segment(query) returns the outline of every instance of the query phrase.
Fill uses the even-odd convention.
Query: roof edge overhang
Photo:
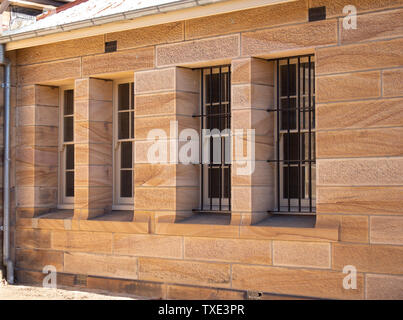
[[[213,0],[183,0],[163,5],[150,7],[143,9],[105,16],[57,26],[46,29],[40,29],[26,32],[0,36],[0,44],[6,44],[7,51],[70,40],[139,28],[209,16],[282,3],[293,2],[297,0],[229,0],[225,1]]]

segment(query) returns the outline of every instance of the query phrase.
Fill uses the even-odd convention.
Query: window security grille
[[[315,182],[316,172],[315,139],[315,86],[314,55],[302,56],[278,59],[275,60],[276,68],[276,103],[275,108],[266,111],[274,113],[276,144],[275,159],[267,161],[275,164],[276,172],[276,196],[277,212],[296,213],[304,213],[311,214],[315,212]]]
[[[231,166],[230,161],[226,161],[226,155],[231,150],[228,142],[231,134],[225,130],[231,128],[231,69],[227,64],[222,66],[203,68],[201,70],[201,114],[193,116],[200,118],[201,130],[219,131],[222,135],[218,136],[214,133],[210,135],[209,158],[207,162],[203,161],[203,153],[208,150],[203,150],[203,135],[201,135],[200,148],[201,184],[201,208],[193,211],[209,213],[230,213],[231,207]],[[216,138],[221,140],[221,154],[219,163],[213,159],[213,145],[217,142]]]

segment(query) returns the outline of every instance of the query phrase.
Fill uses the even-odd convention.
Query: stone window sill
[[[22,228],[47,229],[54,230],[92,231],[97,232],[108,232],[131,233],[149,233],[149,223],[146,221],[133,221],[133,211],[113,211],[107,214],[88,220],[79,220],[73,219],[73,210],[56,210],[56,211],[34,218],[17,218],[17,227]]]
[[[301,241],[334,242],[339,240],[339,228],[324,228],[315,226],[315,216],[297,216],[275,215],[269,217],[255,225],[247,226],[230,224],[230,217],[225,215],[203,214],[198,214],[175,223],[157,223],[155,233],[163,235],[175,235],[209,237],[239,238],[244,239],[262,239],[285,240]]]
[[[237,225],[231,224],[231,217],[227,215],[205,214],[197,214],[175,223],[165,222],[155,223],[155,234],[189,236],[249,239],[285,240],[298,241],[327,242],[335,242],[339,240],[339,228],[319,227],[315,226],[315,217],[311,216],[299,216],[277,215],[270,216],[257,224],[249,226]],[[95,218],[90,220],[77,220],[73,219],[73,210],[58,210],[58,211],[41,216],[37,218],[19,218],[17,222],[17,227],[22,228],[27,228],[61,230],[73,230],[82,231],[132,233],[146,234],[150,232],[150,226],[148,221],[133,221],[133,211],[123,211],[113,212]]]

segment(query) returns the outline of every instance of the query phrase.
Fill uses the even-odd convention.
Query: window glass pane
[[[230,193],[229,182],[230,177],[229,176],[229,168],[224,168],[224,179],[223,183],[224,191],[224,198],[228,198]]]
[[[221,126],[222,130],[231,127],[230,115],[231,113],[230,109],[230,105],[228,104],[227,104],[223,106],[223,112],[227,114],[227,116],[221,118]]]
[[[219,198],[220,193],[219,190],[219,180],[220,172],[221,172],[219,168],[209,168],[208,171],[209,175],[209,179],[211,179],[211,181],[209,181],[209,198]]]
[[[311,68],[311,87],[309,88],[309,74],[308,63],[304,63],[301,67],[302,69],[300,72],[301,80],[300,84],[301,88],[300,88],[301,122],[301,126],[305,129],[309,128],[309,107],[311,108],[310,113],[311,111],[311,129],[315,129],[315,115],[314,108],[315,104],[314,87],[315,80],[314,77],[314,73]],[[312,61],[311,66],[313,67],[314,63]],[[311,88],[311,94],[308,93]]]
[[[309,126],[309,98],[306,96],[301,96],[300,105],[301,111],[301,115],[300,124],[302,129],[307,129]]]
[[[302,101],[301,104],[301,120],[300,118],[301,124],[300,123],[301,129],[308,129],[309,127],[309,114],[308,107],[309,109],[308,102],[309,101]],[[311,104],[311,130],[314,130],[315,128],[315,113],[313,109]],[[305,112],[302,112],[302,109],[305,104]]]
[[[121,139],[128,139],[129,137],[129,112],[120,112],[118,115],[118,138]]]
[[[309,93],[309,72],[308,63],[301,63],[300,75],[301,79],[300,84],[301,88],[301,92],[299,92],[303,95],[308,95]]]
[[[125,110],[129,109],[130,99],[130,85],[129,83],[125,83],[123,84],[119,84],[118,87],[118,109],[121,110]]]
[[[132,142],[123,142],[121,145],[121,168],[131,168],[133,167],[132,154]]]
[[[280,66],[280,84],[281,86],[280,91],[280,95],[284,97],[289,95],[291,96],[295,96],[296,94],[296,66],[295,64],[291,64],[288,66],[287,64],[285,65]]]
[[[297,116],[296,103],[296,99],[294,98],[289,98],[291,99],[285,98],[287,99],[281,99],[280,102],[281,103],[280,107],[286,110],[281,112],[281,130],[286,130],[289,128],[290,130],[298,128],[297,127]]]
[[[66,145],[66,170],[73,170],[74,168],[74,145]]]
[[[213,116],[207,117],[207,125],[206,127],[211,130],[214,129],[218,129],[221,131],[229,127],[230,125],[228,116],[225,115],[229,113],[229,105],[227,104],[222,104],[221,106],[219,105],[207,106],[207,114]]]
[[[64,93],[64,115],[73,115],[74,111],[74,90],[65,90]]]
[[[134,138],[134,112],[131,112],[131,138]]]
[[[221,186],[222,190],[221,195],[222,198],[228,198],[230,193],[229,184],[229,169],[230,168],[226,167],[221,169],[219,168],[209,168],[209,174],[211,171],[211,186],[209,183],[209,197],[215,198],[219,198],[220,196],[220,179],[220,173],[221,175]]]
[[[309,135],[310,134],[306,133],[304,135],[303,133],[302,139],[304,142],[302,153],[302,159],[309,160]],[[312,132],[311,135],[311,160],[315,160],[315,132]]]
[[[216,129],[220,129],[220,117],[218,116],[219,112],[219,106],[207,106],[207,115],[212,115],[208,117],[207,118],[207,128],[211,130]]]
[[[228,101],[229,96],[228,95],[228,73],[222,73],[221,78],[221,102]]]
[[[292,166],[289,168],[285,165],[283,169],[284,178],[284,182],[283,184],[284,188],[283,192],[284,198],[288,198],[288,197],[292,199],[298,198],[298,166]],[[301,186],[301,199],[305,198],[304,197],[305,191],[305,183],[302,182],[305,181],[305,167],[301,165],[301,174],[300,178]],[[290,172],[290,176],[288,176],[289,171]],[[288,191],[288,187],[289,189],[289,194]]]
[[[206,113],[209,115],[215,115],[213,116],[207,117],[207,124],[206,128],[211,129],[218,129],[221,131],[229,127],[228,119],[225,115],[225,113],[229,113],[229,104],[227,103],[229,98],[228,87],[228,73],[221,73],[221,100],[220,102],[219,87],[219,73],[212,74],[212,84],[210,88],[210,75],[206,75]],[[211,97],[214,105],[210,105],[210,92],[212,88]]]
[[[210,74],[206,75],[205,78],[206,92],[206,96],[205,100],[208,105],[211,100],[213,104],[220,102],[220,85],[219,87],[220,79],[220,75],[218,71],[217,73],[213,73],[210,77]],[[229,97],[228,82],[228,72],[221,72],[221,102],[228,101]]]
[[[132,175],[132,171],[130,170],[123,170],[119,173],[121,174],[120,179],[120,196],[123,197],[132,197],[132,180],[133,182]]]
[[[64,117],[64,141],[66,142],[70,142],[74,140],[73,129],[73,117],[69,117],[71,116],[67,117]]]
[[[66,172],[65,175],[65,196],[68,197],[73,197],[74,195],[74,172]]]
[[[134,83],[132,83],[130,84],[131,88],[131,96],[130,109],[134,109]]]
[[[206,103],[217,102],[218,100],[218,75],[214,74],[208,74],[210,75],[206,75],[206,97],[205,99]]]
[[[283,135],[284,143],[284,153],[283,151],[284,156],[284,160],[299,160],[298,147],[298,133],[291,133],[289,134],[285,134]],[[301,149],[301,159],[304,159],[305,145],[304,134],[301,134],[301,143],[300,147]],[[299,162],[295,162],[296,164]]]
[[[301,81],[301,91],[306,93],[307,95],[309,91],[309,63],[307,62],[301,62],[301,66],[300,75],[302,80]],[[313,94],[315,91],[315,71],[314,73],[315,67],[315,62],[311,60],[311,72],[310,77],[311,83],[311,87]],[[304,79],[306,80],[304,82],[303,78]]]

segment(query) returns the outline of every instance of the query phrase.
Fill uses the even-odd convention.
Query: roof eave
[[[153,16],[170,14],[182,12],[200,7],[221,7],[220,10],[208,10],[209,14],[202,13],[187,16],[192,19],[209,15],[217,14],[275,4],[287,2],[292,2],[297,0],[227,0],[223,1],[213,0],[183,0],[177,2],[140,9],[101,17],[83,20],[76,22],[60,25],[54,27],[29,31],[20,33],[4,35],[0,36],[0,44],[6,44],[6,50],[13,50],[26,47],[38,45],[34,40],[31,45],[29,40],[34,38],[51,36],[56,34],[74,31],[78,32],[83,29],[102,26],[104,25]],[[159,19],[153,19],[155,22],[144,23],[132,28],[137,28],[147,26],[156,25],[161,23]],[[48,43],[69,40],[68,36],[57,40],[54,39]],[[176,21],[185,20],[187,15],[181,15]],[[163,19],[163,23],[167,23],[170,19]],[[175,16],[171,16],[170,20],[175,21]],[[122,31],[129,29],[126,24]],[[80,37],[76,36],[69,39],[75,39]],[[116,32],[116,27],[113,31]]]

